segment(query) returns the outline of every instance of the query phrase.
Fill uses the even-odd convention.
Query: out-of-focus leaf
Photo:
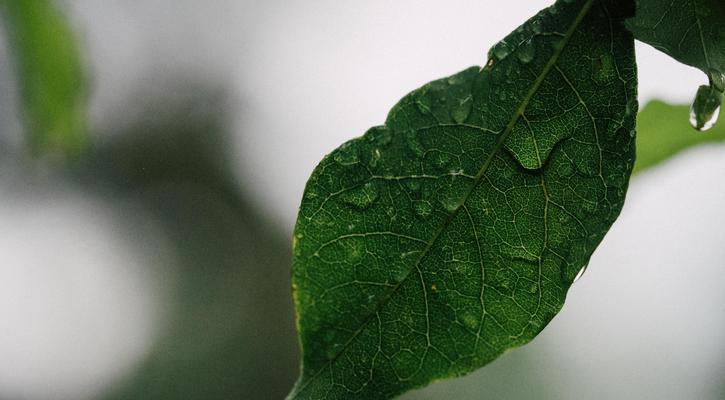
[[[4,12],[4,19],[14,56],[22,100],[22,112],[29,143],[33,152],[70,157],[76,156],[87,146],[88,140],[86,126],[86,87],[76,38],[65,18],[49,0],[0,0],[0,11]]]
[[[151,100],[144,94],[148,112],[122,128],[100,134],[102,138],[80,162],[74,164],[74,171],[89,190],[111,198],[130,202],[147,211],[160,226],[174,256],[173,302],[161,336],[149,356],[134,373],[105,396],[105,400],[156,400],[199,399],[210,400],[283,398],[297,371],[296,344],[289,290],[289,242],[278,228],[265,219],[240,188],[227,162],[225,147],[225,97],[208,86],[196,84],[193,78],[179,78],[173,93]],[[155,238],[143,238],[143,242],[153,247]]]
[[[642,172],[657,165],[684,150],[701,144],[721,142],[725,141],[725,128],[722,124],[714,126],[711,130],[704,134],[698,133],[693,131],[687,121],[689,112],[689,106],[683,105],[671,105],[661,101],[651,101],[641,109],[637,119],[637,159],[635,165],[634,173]]]
[[[364,136],[342,145],[322,160],[307,183],[295,231],[293,282],[303,360],[301,376],[289,399],[386,399],[434,380],[463,375],[494,360],[504,351],[531,341],[562,307],[569,287],[620,212],[634,160],[634,126],[637,107],[633,39],[616,14],[622,10],[597,0],[565,0],[539,13],[492,48],[486,68],[474,67],[411,92],[391,110],[385,125],[370,129]]]

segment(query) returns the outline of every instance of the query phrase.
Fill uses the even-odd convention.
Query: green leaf
[[[22,110],[30,145],[33,151],[39,153],[53,153],[63,156],[76,156],[88,145],[86,126],[86,88],[78,50],[74,36],[65,19],[55,7],[47,0],[22,1],[14,0],[0,0],[0,11],[4,11],[9,40],[13,50],[23,105]]]
[[[634,174],[639,173],[656,166],[685,150],[703,144],[725,142],[725,125],[717,125],[705,135],[692,131],[687,122],[689,107],[685,105],[671,105],[661,101],[652,101],[644,106],[637,117],[637,160],[635,164]]]
[[[302,353],[302,371],[290,399],[384,399],[438,379],[463,375],[492,361],[507,350],[527,343],[538,334],[562,307],[568,289],[621,210],[634,159],[634,127],[636,111],[636,74],[632,37],[615,14],[618,9],[596,0],[576,1],[568,0],[542,11],[492,48],[486,67],[472,67],[452,76],[428,84],[404,97],[391,111],[385,125],[372,128],[365,135],[344,144],[322,160],[307,183],[294,235],[293,288]]]
[[[631,30],[637,39],[647,43],[685,64],[699,68],[707,74],[718,72],[720,77],[717,81],[720,91],[724,90],[722,77],[725,72],[725,31],[722,27],[725,23],[725,3],[721,0],[636,0],[636,16],[626,21],[627,28]]]
[[[636,0],[636,16],[627,20],[626,25],[633,33],[635,38],[649,44],[683,63],[700,69],[708,75],[710,83],[709,92],[719,91],[719,96],[710,96],[711,102],[716,102],[715,106],[719,107],[722,101],[722,94],[725,90],[725,21],[725,2],[721,0]],[[705,130],[712,126],[717,118],[717,113],[697,110],[699,94],[693,105],[693,113],[692,126],[699,130]]]

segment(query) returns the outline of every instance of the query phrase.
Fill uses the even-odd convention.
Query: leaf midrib
[[[531,100],[538,90],[543,81],[556,64],[563,51],[567,46],[571,37],[591,8],[594,0],[587,0],[562,39],[562,44],[558,46],[522,101],[511,119],[497,140],[491,153],[475,176],[473,183],[463,197],[463,201],[457,207],[446,219],[430,240],[403,279],[395,286],[377,303],[376,307],[341,348],[337,354],[326,362],[315,374],[305,381],[299,388],[295,387],[287,399],[292,400],[296,398],[328,367],[337,360],[370,322],[374,316],[378,314],[380,310],[409,277],[413,271],[418,268],[420,263],[448,226],[467,202],[471,194],[478,186],[499,151],[528,106]]]

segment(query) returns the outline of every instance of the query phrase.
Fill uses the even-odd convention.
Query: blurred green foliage
[[[725,123],[715,124],[713,128],[705,132],[700,132],[693,130],[688,121],[689,115],[689,106],[683,105],[672,105],[656,100],[648,103],[639,111],[637,125],[637,158],[633,174],[636,174],[659,164],[685,150],[698,145],[725,141]]]
[[[44,154],[65,158],[77,157],[87,146],[88,140],[86,125],[86,89],[84,73],[77,41],[67,21],[51,2],[46,0],[0,0],[0,11],[4,12],[4,20],[10,44],[14,55],[22,101],[22,114],[27,132],[27,139],[33,152],[37,154]]]
[[[74,165],[71,180],[83,183],[85,188],[98,195],[129,202],[149,212],[160,226],[171,248],[178,281],[173,283],[170,319],[155,347],[133,376],[112,390],[106,399],[264,399],[282,398],[297,376],[297,348],[290,291],[289,267],[291,256],[290,245],[283,232],[266,221],[244,195],[226,162],[223,96],[203,87],[177,88],[174,95],[184,92],[193,93],[188,101],[177,104],[171,99],[156,105],[136,122],[119,131],[98,134],[104,138],[84,160]]]

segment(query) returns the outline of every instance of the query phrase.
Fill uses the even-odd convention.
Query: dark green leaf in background
[[[385,399],[438,379],[462,375],[487,364],[508,349],[525,344],[535,337],[562,307],[567,290],[620,212],[634,161],[634,127],[636,111],[636,71],[631,34],[623,28],[618,8],[602,1],[567,1],[543,10],[491,49],[488,63],[433,82],[407,95],[391,110],[385,125],[370,129],[363,137],[348,142],[323,159],[314,171],[304,193],[294,237],[293,285],[303,359],[301,377],[289,397],[293,399]]]
[[[725,72],[725,30],[722,25],[725,20],[725,3],[721,0],[637,0],[636,16],[626,21],[627,28],[631,30],[637,39],[647,43],[669,55],[681,62],[701,69],[704,73],[716,72],[720,74],[719,85],[723,85],[722,76]],[[725,90],[724,86],[719,86],[721,91]]]
[[[3,13],[4,21],[14,56],[22,100],[22,111],[29,143],[34,152],[73,157],[79,154],[88,144],[86,125],[86,90],[83,71],[75,37],[63,15],[48,0],[0,0],[0,9]]]
[[[637,0],[636,16],[626,21],[627,28],[631,30],[637,39],[647,43],[685,64],[698,68],[708,75],[711,87],[722,93],[725,89],[725,1],[721,0]],[[714,122],[717,118],[716,113],[698,112],[696,99],[693,108],[693,127],[703,131],[706,123],[698,123],[697,119]],[[722,102],[722,95],[718,99]]]

